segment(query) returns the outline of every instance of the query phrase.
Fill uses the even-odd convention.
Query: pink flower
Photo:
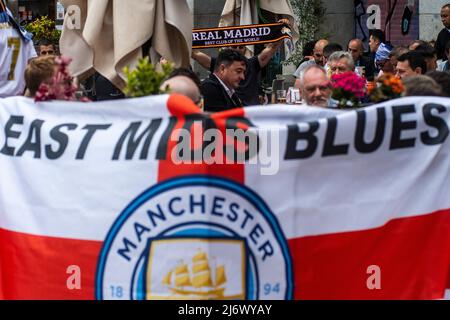
[[[56,100],[75,101],[77,100],[76,95],[77,87],[73,84],[73,79],[68,70],[68,67],[72,60],[73,59],[66,57],[62,56],[57,58],[56,56],[55,61],[58,67],[49,84],[41,84],[35,96],[35,101],[47,101]]]
[[[357,101],[365,96],[365,79],[360,77],[354,72],[345,72],[347,73],[337,74],[332,76],[333,98],[340,101],[342,104],[346,105],[347,101],[351,101],[354,105]]]

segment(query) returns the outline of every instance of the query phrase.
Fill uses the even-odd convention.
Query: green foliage
[[[302,53],[303,48],[307,42],[314,40],[315,36],[324,17],[326,10],[323,4],[322,0],[290,0],[299,28],[300,33],[298,43],[297,41],[295,51],[288,60],[285,61],[286,65],[291,63],[297,66],[303,58]]]
[[[168,88],[161,90],[160,88],[162,84],[167,78],[173,70],[173,65],[169,63],[161,64],[162,68],[162,71],[157,71],[154,65],[150,62],[148,56],[139,60],[136,69],[132,71],[130,71],[129,67],[124,68],[124,72],[127,78],[126,82],[127,82],[124,92],[128,97],[140,97],[158,94],[168,93],[169,92]]]
[[[28,32],[32,33],[34,42],[38,42],[43,39],[47,39],[51,41],[56,44],[58,43],[61,35],[61,31],[57,30],[55,27],[55,22],[47,17],[49,16],[44,16],[26,25],[25,28]]]

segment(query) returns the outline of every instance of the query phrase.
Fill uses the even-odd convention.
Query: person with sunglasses
[[[312,60],[307,61],[301,64],[300,65],[296,70],[293,75],[297,78],[297,83],[300,76],[300,74],[310,65],[317,65],[321,67],[324,67],[326,63],[324,56],[324,49],[329,43],[329,41],[325,39],[321,39],[316,42],[316,43],[314,47],[313,54],[314,59]]]
[[[347,48],[348,52],[351,54],[355,64],[355,67],[363,68],[365,78],[369,81],[374,81],[374,66],[369,57],[364,56],[364,49],[363,42],[359,39],[353,39],[349,41]]]

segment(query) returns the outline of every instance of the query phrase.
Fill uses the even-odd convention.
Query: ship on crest
[[[206,252],[200,251],[192,257],[191,271],[189,268],[188,264],[181,260],[178,265],[167,273],[163,279],[163,283],[173,294],[183,296],[192,296],[201,298],[216,299],[223,299],[224,297],[225,285],[227,281],[225,270],[225,266],[221,265],[211,268],[211,264]]]

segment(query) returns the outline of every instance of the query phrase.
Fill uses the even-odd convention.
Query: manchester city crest
[[[167,181],[152,187],[139,196],[123,211],[110,229],[101,251],[96,278],[96,299],[144,300],[243,299],[249,300],[268,299],[292,299],[293,281],[292,263],[287,243],[276,217],[262,199],[248,188],[228,180],[203,176],[192,176]]]

